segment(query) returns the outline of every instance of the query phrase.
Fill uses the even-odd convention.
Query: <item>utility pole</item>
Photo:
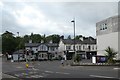
[[[75,53],[75,17],[71,22],[73,23],[74,31],[74,50],[73,48],[74,51],[74,55]]]
[[[19,49],[19,43],[18,45],[18,63],[20,58]],[[18,36],[19,39],[19,32],[17,32]]]

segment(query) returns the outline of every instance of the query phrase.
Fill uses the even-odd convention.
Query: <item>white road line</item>
[[[37,75],[32,75],[29,77],[36,78],[40,78],[45,76]]]
[[[114,78],[116,77],[111,77],[105,76],[93,75],[88,75],[92,77],[103,78]]]
[[[19,66],[17,67],[15,68],[24,68]]]
[[[55,73],[62,74],[70,74],[70,73],[58,72]]]
[[[112,68],[115,70],[120,70],[120,68]]]
[[[51,71],[46,71],[44,72],[51,73],[55,73]]]
[[[32,68],[33,70],[38,71],[40,69]]]

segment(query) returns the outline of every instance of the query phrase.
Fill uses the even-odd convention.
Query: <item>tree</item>
[[[40,34],[35,34],[31,33],[30,38],[33,42],[34,43],[40,43],[42,38]]]
[[[115,51],[111,48],[109,47],[105,49],[107,58],[108,59],[108,63],[114,63],[114,60],[113,59],[117,53],[118,52],[113,52]]]
[[[6,32],[2,34],[2,52],[3,54],[7,52],[9,53],[7,54],[12,54],[15,50],[17,45],[15,39],[14,35],[13,37],[14,34],[10,32],[6,31]]]
[[[81,60],[81,56],[78,54],[77,53],[74,57],[74,62],[80,62]]]
[[[78,35],[74,38],[77,40],[79,40],[82,36],[83,35]]]
[[[46,37],[46,41],[49,42],[51,39],[53,42],[54,43],[59,43],[60,39],[60,35],[54,34],[55,35],[51,35]]]
[[[70,34],[67,39],[71,39],[71,38]]]

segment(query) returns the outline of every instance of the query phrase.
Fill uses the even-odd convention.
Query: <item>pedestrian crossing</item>
[[[44,71],[34,68],[29,68],[29,69],[17,71],[6,73],[9,75],[14,76],[18,78],[41,78],[46,77],[51,75],[58,74],[68,75],[71,73],[63,72],[58,72],[46,70]]]

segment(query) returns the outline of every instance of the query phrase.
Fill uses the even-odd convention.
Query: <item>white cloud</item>
[[[19,3],[10,3],[8,2],[4,8],[6,10],[3,12],[4,24],[6,28],[3,29],[5,29],[12,30],[13,32],[18,31],[22,34],[27,34],[33,32],[33,33],[48,34],[59,34],[72,35],[73,33],[73,26],[71,22],[70,22],[74,16],[75,18],[76,16],[76,35],[78,34],[82,34],[86,36],[90,35],[95,36],[95,26],[96,22],[111,16],[116,15],[117,11],[117,7],[116,4],[118,3],[40,3],[30,3],[32,2],[26,3],[21,2]],[[4,14],[7,13],[12,13],[9,18],[8,14]],[[16,18],[15,19],[15,20],[12,19]],[[11,28],[9,27],[10,25],[11,27]],[[5,17],[6,16],[8,17]]]

